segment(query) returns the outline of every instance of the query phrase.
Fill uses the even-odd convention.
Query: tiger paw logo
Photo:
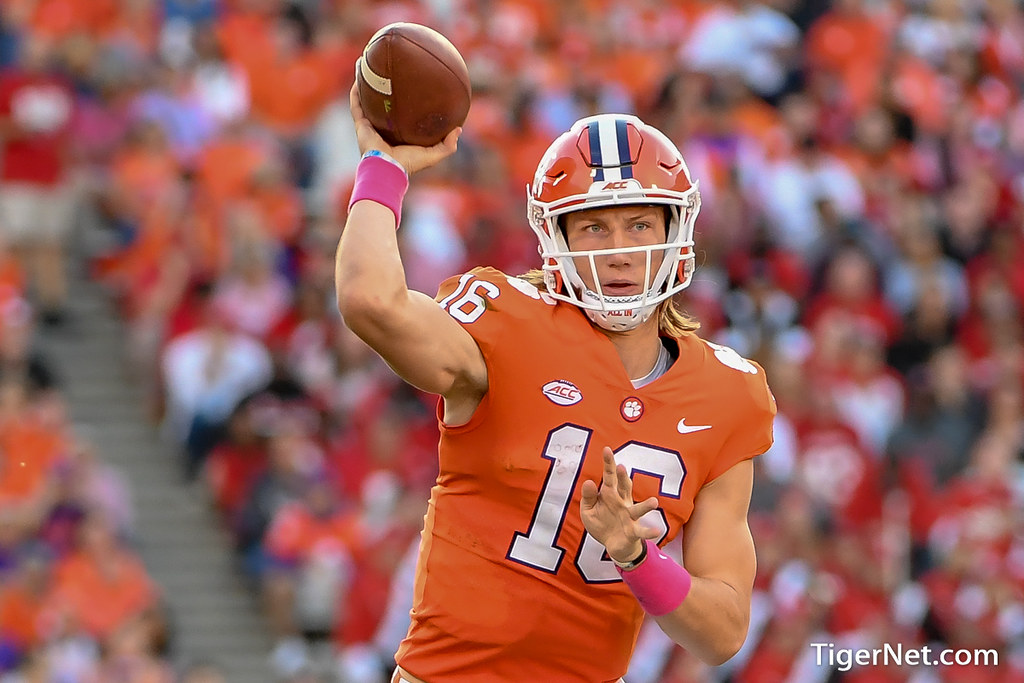
[[[644,404],[638,397],[629,397],[624,400],[620,406],[620,415],[628,422],[634,422],[638,420],[642,417],[644,410]]]
[[[704,342],[714,350],[715,357],[723,364],[733,369],[749,374],[758,374],[758,369],[751,362],[741,356],[733,349],[727,346],[720,345],[709,342]]]

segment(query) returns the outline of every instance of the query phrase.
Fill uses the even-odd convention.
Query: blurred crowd
[[[815,662],[811,641],[869,648],[887,644],[997,650],[999,667],[856,667],[840,679],[856,683],[1007,683],[1024,681],[1024,104],[1024,6],[1017,0],[421,0],[0,0],[0,608],[0,680],[135,683],[224,680],[213,663],[180,670],[161,594],[136,555],[130,489],[66,416],[59,375],[33,344],[34,334],[72,334],[65,254],[84,225],[90,227],[89,274],[110,293],[129,332],[129,365],[151,399],[151,419],[179,449],[181,477],[208,492],[276,638],[269,664],[283,681],[382,682],[408,617],[410,559],[436,468],[436,400],[408,388],[341,324],[333,299],[333,259],[358,154],[346,105],[356,59],[375,29],[396,20],[423,22],[445,32],[467,59],[475,92],[457,156],[417,177],[406,200],[400,236],[410,286],[432,294],[442,278],[482,263],[517,274],[537,265],[536,242],[526,225],[524,189],[548,143],[580,116],[613,111],[636,113],[675,140],[700,184],[704,207],[697,223],[698,270],[681,303],[703,323],[702,335],[763,363],[779,404],[774,447],[758,459],[751,519],[759,565],[747,646],[726,666],[710,670],[649,628],[641,636],[629,683],[761,683],[841,680]],[[309,669],[313,644],[328,645],[337,662],[331,677]]]

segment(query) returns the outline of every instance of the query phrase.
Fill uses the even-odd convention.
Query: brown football
[[[450,131],[464,123],[470,107],[471,89],[467,66],[459,52],[445,36],[430,28],[415,23],[399,22],[381,28],[366,45],[357,68],[358,91],[362,108],[368,120],[390,145],[408,144],[430,146],[441,142]]]

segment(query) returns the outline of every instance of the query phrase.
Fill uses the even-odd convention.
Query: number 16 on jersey
[[[551,573],[557,573],[567,549],[557,544],[575,490],[578,484],[593,431],[575,424],[564,424],[549,432],[541,457],[550,461],[548,472],[527,533],[515,532],[507,557],[532,568]],[[645,474],[660,479],[659,494],[672,498],[680,498],[686,469],[678,452],[636,442],[628,442],[614,450],[616,463],[623,465],[631,479],[637,474]],[[574,559],[576,568],[587,583],[607,583],[621,580],[603,546],[586,531]],[[668,524],[663,510],[659,508],[641,518],[644,523],[660,531],[659,544],[668,532]]]

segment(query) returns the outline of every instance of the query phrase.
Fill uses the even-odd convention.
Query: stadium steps
[[[270,640],[265,618],[259,613],[258,601],[236,569],[228,537],[219,524],[200,485],[183,483],[179,457],[175,447],[162,438],[146,413],[147,399],[139,382],[131,377],[126,363],[125,329],[102,287],[72,272],[69,326],[39,333],[40,346],[60,374],[71,420],[94,445],[102,458],[122,472],[130,486],[134,502],[139,550],[153,578],[162,588],[169,608],[174,635],[174,662],[182,665],[197,659],[210,659],[222,666],[230,683],[272,683],[268,659]],[[72,264],[71,271],[83,269]]]

